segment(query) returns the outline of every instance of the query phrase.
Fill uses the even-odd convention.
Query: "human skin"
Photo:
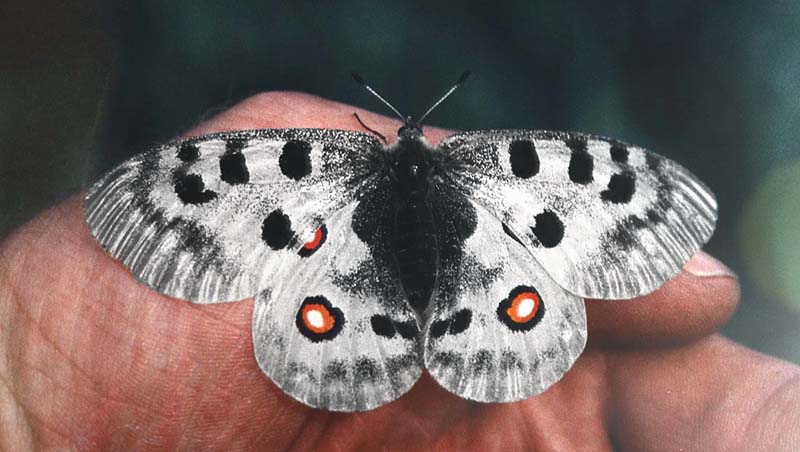
[[[800,444],[800,368],[745,348],[715,333],[734,313],[739,297],[738,280],[723,264],[699,252],[679,275],[652,294],[628,301],[586,301],[589,329],[587,349],[564,378],[542,394],[514,404],[482,404],[461,399],[440,388],[426,373],[405,396],[383,407],[363,413],[334,413],[308,408],[285,395],[260,371],[254,358],[251,336],[252,298],[233,303],[202,306],[163,296],[139,283],[93,240],[85,223],[79,195],[41,214],[0,243],[0,451],[49,450],[498,450],[772,451],[793,450]],[[311,127],[363,130],[352,116],[357,111],[367,125],[393,138],[401,123],[354,107],[298,93],[268,93],[254,96],[192,130],[188,135],[235,129]],[[426,127],[427,141],[435,144],[449,132]]]

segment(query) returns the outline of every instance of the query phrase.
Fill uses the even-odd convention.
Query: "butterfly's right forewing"
[[[711,237],[717,217],[716,202],[710,190],[688,171],[676,163],[649,151],[611,139],[576,133],[518,130],[463,132],[448,138],[439,146],[446,159],[451,181],[503,223],[506,234],[520,241],[559,284],[573,293],[586,298],[617,299],[630,298],[651,292],[680,272],[683,265]]]

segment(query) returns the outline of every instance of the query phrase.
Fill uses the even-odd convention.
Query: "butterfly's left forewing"
[[[256,357],[261,369],[285,392],[309,406],[331,410],[351,412],[371,409],[395,399],[409,390],[421,373],[421,362],[418,351],[419,329],[394,272],[374,259],[369,248],[353,231],[352,221],[357,204],[353,203],[340,210],[327,220],[321,232],[301,249],[299,257],[295,262],[280,269],[270,287],[257,295],[253,321],[253,338]]]
[[[373,179],[384,148],[374,137],[358,132],[311,129],[268,129],[264,130],[226,132],[174,142],[137,156],[115,168],[92,187],[86,197],[86,218],[91,232],[108,252],[125,264],[139,280],[165,294],[199,303],[235,301],[252,295],[273,283],[273,270],[290,262],[303,242],[311,237],[325,218],[360,196]]]

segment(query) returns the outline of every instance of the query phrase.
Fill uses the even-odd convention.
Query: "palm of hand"
[[[223,305],[198,306],[162,296],[140,284],[96,245],[85,226],[80,201],[76,197],[44,214],[11,236],[0,248],[0,406],[0,449],[17,450],[32,447],[87,450],[130,449],[288,450],[307,449],[401,449],[608,450],[616,447],[635,450],[772,450],[793,445],[791,436],[800,437],[800,409],[790,401],[800,396],[800,371],[793,366],[765,357],[712,334],[731,316],[738,299],[738,281],[708,256],[696,256],[684,272],[655,293],[633,301],[615,303],[588,301],[589,346],[565,378],[541,395],[514,404],[479,404],[451,396],[425,375],[409,393],[394,403],[366,413],[344,414],[312,410],[286,397],[260,372],[253,356],[250,326],[253,300]],[[299,94],[280,93],[253,97],[200,127],[195,133],[247,128],[294,127],[359,128],[351,116],[354,108]],[[358,112],[371,125],[390,137],[397,124],[366,112]],[[446,135],[442,130],[425,129],[432,142]]]

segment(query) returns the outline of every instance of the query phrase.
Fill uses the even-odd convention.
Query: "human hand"
[[[587,349],[564,378],[541,395],[512,404],[480,404],[447,393],[425,374],[411,391],[397,401],[369,412],[346,414],[313,410],[287,397],[260,371],[253,355],[251,335],[252,299],[230,304],[197,305],[163,296],[135,281],[129,272],[100,248],[88,232],[79,196],[73,198],[39,216],[0,244],[0,450],[34,449],[117,450],[301,450],[305,449],[368,450],[612,450],[795,450],[800,441],[800,368],[757,353],[715,334],[733,313],[739,297],[738,281],[724,266],[705,254],[695,255],[683,272],[652,294],[628,302],[587,301],[589,328]],[[194,129],[190,134],[253,128],[312,127],[363,130],[352,116],[354,110],[371,127],[392,138],[400,125],[397,121],[327,100],[296,93],[268,93],[251,98]],[[449,133],[426,127],[427,140],[434,144]]]

